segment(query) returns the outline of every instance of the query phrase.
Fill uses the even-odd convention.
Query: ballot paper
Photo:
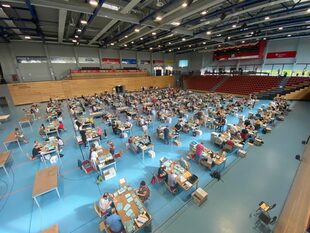
[[[124,208],[125,212],[126,211],[130,208],[130,204],[126,204]]]
[[[129,202],[133,201],[133,199],[134,198],[130,197],[128,198],[127,199],[128,203]]]

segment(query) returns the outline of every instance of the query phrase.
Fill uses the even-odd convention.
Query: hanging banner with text
[[[135,59],[122,59],[122,64],[137,64],[137,60]]]
[[[102,63],[105,64],[120,64],[120,59],[118,58],[102,58]]]
[[[267,53],[267,59],[272,59],[287,58],[295,58],[297,53],[296,51],[284,51],[282,52],[273,52]]]
[[[164,61],[162,60],[153,60],[153,64],[156,65],[160,65],[164,64]]]

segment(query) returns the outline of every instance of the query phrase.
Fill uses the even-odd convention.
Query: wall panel
[[[163,77],[140,77],[118,78],[110,78],[91,80],[69,80],[57,81],[35,82],[12,84],[8,85],[14,104],[17,105],[27,104],[35,102],[40,102],[47,101],[51,98],[60,98],[62,99],[77,96],[85,95],[89,95],[106,91],[111,92],[114,87],[118,85],[123,85],[126,91],[130,91],[141,90],[141,87],[151,87],[151,86],[160,88],[171,87],[175,85],[175,81],[174,77],[170,76],[165,76]]]

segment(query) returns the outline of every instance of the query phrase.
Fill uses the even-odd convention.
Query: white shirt
[[[91,154],[91,159],[94,163],[95,164],[98,157],[98,155],[96,151],[92,151]]]
[[[111,202],[106,198],[101,198],[99,201],[99,209],[103,212],[104,212],[110,208],[111,207],[109,202]]]

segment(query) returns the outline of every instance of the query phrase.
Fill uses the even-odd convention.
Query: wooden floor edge
[[[309,223],[310,211],[310,184],[308,179],[310,176],[310,141],[305,147],[304,153],[302,159],[302,161],[297,171],[286,201],[278,220],[274,229],[274,233],[305,233]]]

